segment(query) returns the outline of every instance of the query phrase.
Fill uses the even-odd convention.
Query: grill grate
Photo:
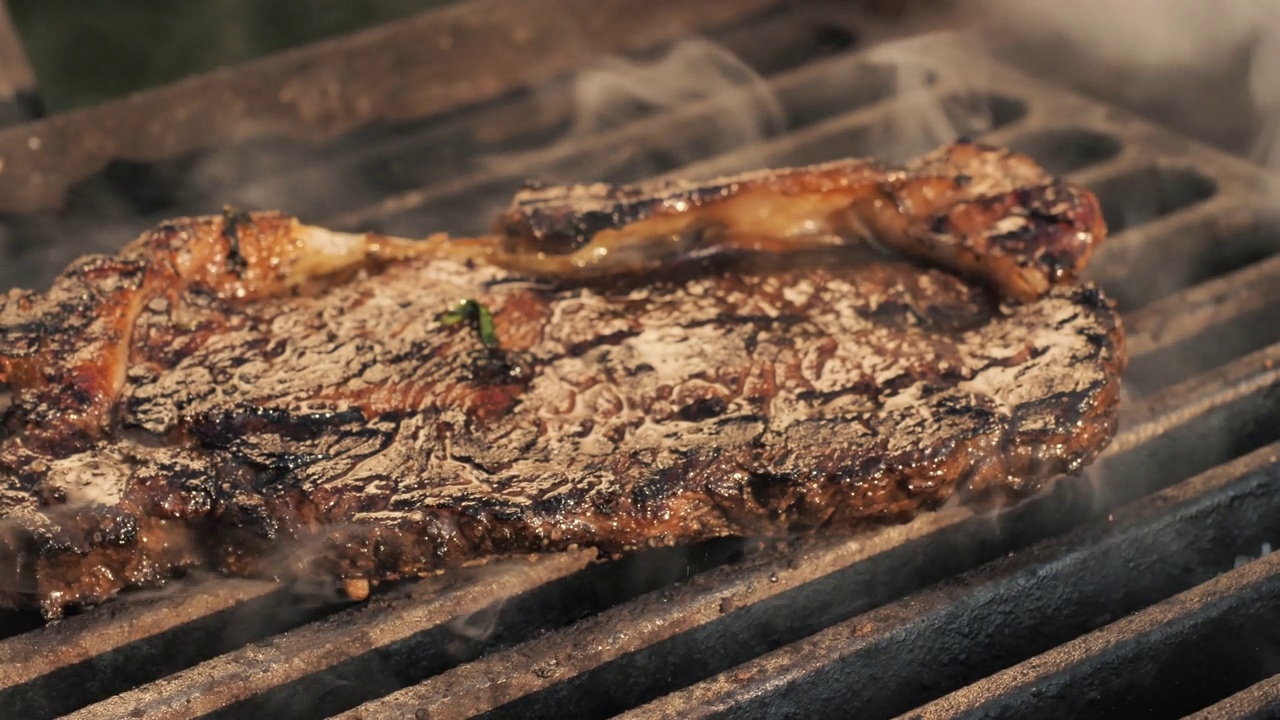
[[[401,585],[354,606],[302,589],[228,578],[190,579],[33,630],[26,616],[0,616],[0,706],[20,717],[350,717],[605,717],[938,717],[1179,716],[1204,708],[1203,717],[1266,716],[1280,707],[1280,557],[1270,555],[1236,568],[1236,560],[1280,539],[1280,333],[1272,319],[1280,305],[1280,230],[1268,212],[1268,177],[1244,162],[1102,104],[1042,83],[987,57],[971,34],[937,33],[816,59],[804,53],[768,69],[768,83],[788,113],[784,133],[714,157],[677,158],[645,152],[642,139],[667,132],[697,142],[717,130],[712,101],[680,107],[498,167],[470,164],[470,152],[533,150],[557,135],[564,117],[546,116],[525,136],[533,96],[514,94],[439,120],[349,137],[294,157],[242,189],[245,197],[270,195],[318,172],[389,167],[389,157],[431,158],[449,140],[484,126],[493,146],[464,145],[464,159],[434,170],[383,174],[377,193],[343,198],[320,192],[285,207],[324,224],[419,233],[425,228],[469,232],[529,174],[627,180],[661,174],[704,177],[761,165],[801,164],[840,156],[922,151],[892,133],[924,97],[937,99],[954,124],[1029,153],[1099,193],[1114,234],[1093,262],[1093,277],[1122,303],[1132,359],[1120,435],[1090,472],[993,518],[952,509],[862,537],[826,537],[766,548],[739,539],[653,552],[594,566],[579,554],[515,561]],[[740,52],[775,37],[801,45],[812,40],[812,20],[770,15],[718,35]],[[922,94],[895,98],[893,64],[905,58],[922,69]],[[184,210],[190,198],[166,197],[153,212]],[[11,217],[11,227],[30,231],[30,216]],[[551,97],[568,97],[557,79]]]

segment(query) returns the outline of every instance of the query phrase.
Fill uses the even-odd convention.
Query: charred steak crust
[[[156,229],[114,257],[90,258],[70,268],[47,294],[12,291],[0,301],[0,378],[12,391],[0,461],[0,603],[38,602],[51,618],[71,604],[101,602],[125,586],[159,582],[183,566],[207,565],[235,574],[384,579],[413,576],[502,555],[590,547],[613,553],[729,535],[775,535],[821,529],[846,530],[899,521],[952,500],[989,505],[1027,496],[1059,473],[1077,470],[1096,456],[1114,434],[1124,356],[1119,318],[1111,303],[1092,287],[1056,286],[1034,301],[1003,306],[985,289],[937,269],[837,252],[764,270],[746,265],[610,288],[539,285],[435,238],[413,246],[378,237],[327,233],[278,214],[181,219]],[[445,324],[441,316],[468,298],[490,311],[501,347],[491,348],[465,323]]]

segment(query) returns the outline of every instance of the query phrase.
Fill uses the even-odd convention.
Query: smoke
[[[890,43],[870,49],[866,53],[870,61],[891,69],[893,73],[893,102],[880,122],[873,126],[869,154],[886,161],[902,162],[930,151],[959,137],[979,135],[993,129],[993,118],[990,106],[981,94],[971,93],[941,99],[934,90],[935,71],[912,54],[909,46]],[[971,75],[960,80],[976,88],[983,79]]]
[[[1250,148],[1250,157],[1273,169],[1280,168],[1280,20],[1276,20],[1263,35],[1259,36],[1252,58],[1249,87],[1251,96],[1257,109],[1263,117],[1263,123]],[[1280,10],[1274,10],[1275,14],[1280,15]]]
[[[475,612],[457,617],[445,624],[446,629],[455,636],[447,643],[446,648],[451,655],[461,658],[468,657],[474,653],[476,648],[489,641],[499,627],[503,610],[509,598],[500,598],[493,603]]]
[[[1151,115],[1153,119],[1232,150],[1273,168],[1280,167],[1280,5],[1249,0],[1231,0],[1209,3],[1192,0],[1079,0],[1069,3],[1043,3],[1032,0],[984,0],[976,5],[980,15],[992,28],[989,38],[1023,65],[1074,86]]]
[[[1276,14],[1264,4],[1245,0],[1229,0],[1212,4],[1185,0],[1131,0],[1118,4],[1111,0],[1083,0],[1049,5],[1031,0],[985,0],[981,5],[986,7],[988,14],[1024,31],[1040,28],[1069,38],[1087,47],[1098,61],[1122,68],[1137,66],[1164,68],[1178,66],[1188,67],[1219,61],[1230,53],[1232,44],[1249,34],[1262,18]]]
[[[576,116],[569,137],[587,135],[618,127],[646,113],[672,109],[697,100],[708,99],[714,104],[714,120],[719,133],[708,150],[712,152],[728,150],[781,131],[786,124],[783,108],[762,77],[725,47],[706,39],[697,38],[679,42],[657,60],[649,63],[610,57],[579,75],[574,86]],[[669,149],[686,162],[691,159],[691,149],[680,146],[678,138],[654,138],[659,146]]]
[[[616,57],[606,58],[578,73],[572,83],[572,120],[562,136],[547,147],[523,153],[500,154],[483,159],[486,167],[508,174],[551,175],[566,181],[588,182],[619,175],[632,179],[657,174],[706,157],[750,146],[784,131],[788,125],[785,110],[763,77],[726,47],[704,37],[682,40],[653,60],[638,60]],[[660,119],[663,114],[696,107],[700,127],[672,128],[676,131],[617,134],[621,144],[601,148],[602,152],[579,153],[585,142],[645,120]],[[548,93],[548,102],[562,102],[562,95]]]
[[[1273,549],[1270,542],[1262,542],[1259,554],[1255,556],[1253,555],[1237,555],[1234,560],[1233,565],[1233,569],[1237,569],[1246,565],[1255,560],[1266,556],[1272,553]]]

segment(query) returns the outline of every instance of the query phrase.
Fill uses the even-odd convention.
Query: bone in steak
[[[492,238],[407,240],[327,232],[276,214],[226,215],[165,223],[115,255],[83,258],[44,293],[13,290],[0,302],[0,378],[12,391],[0,452],[0,603],[36,603],[52,618],[69,605],[101,602],[126,586],[161,582],[181,567],[210,566],[234,574],[382,581],[510,554],[592,547],[609,554],[729,535],[775,536],[819,529],[844,531],[903,520],[952,499],[988,505],[1027,496],[1054,476],[1089,462],[1113,437],[1123,352],[1119,318],[1099,290],[1070,284],[1105,233],[1092,195],[1050,178],[1024,157],[975,144],[947,147],[899,171],[860,161],[745,175],[704,184],[531,189],[519,195]],[[887,254],[864,241],[867,234],[917,260]]]

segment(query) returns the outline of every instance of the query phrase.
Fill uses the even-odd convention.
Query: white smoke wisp
[[[475,643],[482,643],[488,640],[497,629],[506,600],[500,599],[492,604],[472,613],[452,619],[447,624],[448,629],[461,639]]]
[[[1263,3],[1241,0],[1208,3],[1191,0],[1125,0],[1122,4],[1111,0],[1075,0],[1069,3],[1046,4],[1035,0],[984,0],[980,5],[990,17],[999,19],[1016,29],[1047,28],[1077,41],[1097,59],[1115,67],[1194,67],[1226,59],[1236,41],[1247,36],[1262,16],[1274,14]]]
[[[1268,31],[1259,36],[1252,58],[1249,87],[1251,96],[1257,109],[1263,117],[1263,125],[1252,144],[1250,157],[1272,169],[1280,169],[1280,17],[1268,27]],[[1280,16],[1280,8],[1275,13]]]
[[[891,68],[894,82],[894,102],[886,107],[886,114],[872,129],[871,145],[875,158],[895,162],[903,162],[929,152],[962,136],[978,136],[992,129],[993,119],[990,107],[981,93],[968,91],[981,86],[984,78],[975,76],[972,69],[960,69],[953,81],[957,88],[956,92],[943,96],[934,88],[935,72],[926,61],[913,55],[910,45],[888,43],[867,50],[868,59],[875,64]]]
[[[723,134],[723,149],[784,130],[785,111],[762,77],[725,47],[707,39],[697,38],[679,42],[655,62],[645,63],[619,58],[607,58],[578,75],[574,89],[576,116],[569,134],[586,135],[621,126],[635,117],[636,106],[658,110],[679,107],[687,102],[711,98],[724,113],[716,116],[716,124]]]
[[[1068,3],[1045,3],[1034,0],[984,0],[974,5],[981,17],[996,29],[992,36],[1016,37],[1054,63],[1053,73],[1139,107],[1157,102],[1170,125],[1195,126],[1217,137],[1240,141],[1241,151],[1271,169],[1280,169],[1280,4],[1245,0],[1202,2],[1194,0],[1078,0]],[[1216,93],[1231,78],[1247,79],[1245,106],[1220,101]],[[1071,48],[1070,57],[1060,54],[1063,47]]]
[[[610,56],[581,71],[572,81],[572,119],[566,132],[553,144],[535,151],[497,155],[484,159],[484,165],[508,174],[553,173],[566,180],[597,180],[626,167],[630,170],[638,164],[644,169],[638,174],[656,174],[698,159],[746,147],[785,131],[787,124],[785,109],[762,76],[725,47],[703,37],[680,41],[651,62]],[[574,160],[574,152],[585,139],[613,131],[643,119],[687,108],[695,104],[706,109],[715,132],[655,133],[633,136],[627,146],[610,148],[608,153],[590,153],[588,158]],[[644,167],[646,155],[661,158]],[[553,101],[563,102],[563,96],[555,95]]]

